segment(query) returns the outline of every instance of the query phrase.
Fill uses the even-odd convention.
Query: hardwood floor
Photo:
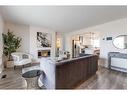
[[[15,72],[14,69],[7,69],[3,71],[2,75],[6,75],[6,78],[4,78],[0,79],[0,89],[26,89],[27,87],[27,83],[25,79],[21,77],[21,70],[17,69]]]
[[[87,89],[85,90],[90,89],[127,89],[127,73],[124,73],[112,70],[109,70],[105,68],[101,67],[98,68],[100,69],[96,72],[98,73],[77,87],[75,88],[78,89]],[[6,78],[0,79],[0,89],[41,89],[35,86],[32,85],[35,83],[36,78],[29,79],[25,79],[21,77],[21,70],[19,69],[14,70],[12,69],[6,69],[2,74],[2,75],[6,74],[7,76]]]
[[[21,72],[21,68],[19,68],[15,70],[13,68],[11,69],[5,69],[2,74],[2,75],[6,75],[6,78],[0,79],[0,89],[41,89],[37,86],[36,79],[37,81],[37,77],[33,78],[23,78]]]
[[[113,70],[109,70],[105,68],[101,67],[99,67],[99,69],[96,75],[92,77],[88,80],[86,81],[76,88],[77,89],[127,89],[127,73],[123,73],[118,71]]]

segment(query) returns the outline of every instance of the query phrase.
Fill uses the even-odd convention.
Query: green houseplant
[[[4,33],[2,34],[3,38],[3,52],[5,56],[6,56],[8,61],[11,61],[12,60],[11,55],[12,52],[16,52],[16,50],[22,45],[20,44],[22,39],[18,37],[17,37],[12,33],[14,32],[10,32],[8,29],[8,31],[5,35]]]

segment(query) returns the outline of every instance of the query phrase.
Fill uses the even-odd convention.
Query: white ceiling
[[[1,6],[0,9],[2,10],[2,14],[5,20],[8,21],[13,22],[18,24],[33,25],[46,27],[60,32],[69,32],[92,26],[99,24],[100,24],[114,20],[123,18],[127,17],[127,6]]]

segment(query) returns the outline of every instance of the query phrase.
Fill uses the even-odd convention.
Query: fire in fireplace
[[[45,57],[50,57],[50,50],[38,50],[38,58]]]

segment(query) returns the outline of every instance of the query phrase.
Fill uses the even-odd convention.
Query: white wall
[[[109,37],[113,37],[113,40],[116,36],[121,35],[127,35],[127,17],[126,19],[122,19],[99,25],[87,28],[72,32],[68,32],[63,34],[64,35],[63,40],[63,49],[68,50],[66,51],[72,52],[72,48],[71,37],[78,34],[83,34],[85,32],[100,32],[101,37],[100,42],[100,48],[101,52],[100,56],[102,60],[101,61],[104,66],[108,65],[107,64],[107,56],[108,52],[118,51],[119,52],[127,53],[127,50],[123,50],[115,48],[112,44],[112,41],[101,40],[104,38]],[[12,23],[5,22],[5,31],[6,33],[8,28],[9,29],[12,31],[18,36],[22,38],[22,45],[19,50],[20,51],[24,52],[28,52],[34,55],[35,58],[37,58],[37,47],[36,40],[37,36],[36,32],[52,33],[52,40],[51,57],[54,58],[55,56],[55,48],[56,40],[55,31],[48,29],[40,27],[30,26],[20,25]],[[0,26],[2,27],[1,24]]]
[[[60,46],[59,50],[64,50],[64,33],[60,32],[57,32],[56,35],[56,40],[59,39],[60,41]],[[57,50],[57,46],[56,44],[56,48]],[[57,45],[57,42],[56,43]]]
[[[3,48],[2,37],[2,35],[4,27],[4,23],[1,15],[0,16],[0,73],[1,73],[3,68],[2,61]]]
[[[34,59],[35,57],[37,59],[38,58],[37,51],[38,50],[37,45],[37,41],[36,43],[37,39],[37,32],[51,33],[52,37],[51,51],[51,57],[54,58],[55,58],[55,50],[56,40],[55,35],[55,31],[48,29],[40,27],[30,26],[30,54],[34,55]]]
[[[22,38],[21,45],[21,47],[16,51],[25,52],[29,53],[29,49],[30,45],[29,47],[30,39],[29,41],[30,37],[29,26],[17,24],[8,22],[5,22],[5,28],[4,32],[7,33],[8,31],[8,29],[12,32],[18,37]]]
[[[102,60],[101,59],[101,64],[102,64],[107,67],[107,56],[108,52],[118,52],[127,53],[127,49],[118,49],[113,46],[112,41],[107,41],[102,39],[108,37],[113,37],[113,40],[116,36],[121,35],[127,35],[127,17],[126,19],[122,19],[115,21],[114,21],[107,23],[99,25],[96,26],[83,29],[81,29],[81,30],[68,33],[65,34],[65,38],[66,42],[65,42],[66,44],[65,49],[71,52],[72,52],[71,39],[72,36],[74,35],[81,34],[85,32],[100,32],[100,38],[101,36],[100,43],[100,52],[101,52],[100,56]]]
[[[9,22],[5,22],[5,29],[4,31],[5,33],[8,32],[8,29],[12,32],[17,36],[22,38],[21,45],[21,46],[17,51],[30,53],[31,54],[33,55],[36,60],[38,56],[37,53],[37,41],[36,43],[37,39],[37,32],[51,33],[52,37],[52,42],[51,53],[51,57],[54,58],[55,58],[55,54],[56,38],[55,31],[45,28],[41,27],[31,26],[21,25]]]

